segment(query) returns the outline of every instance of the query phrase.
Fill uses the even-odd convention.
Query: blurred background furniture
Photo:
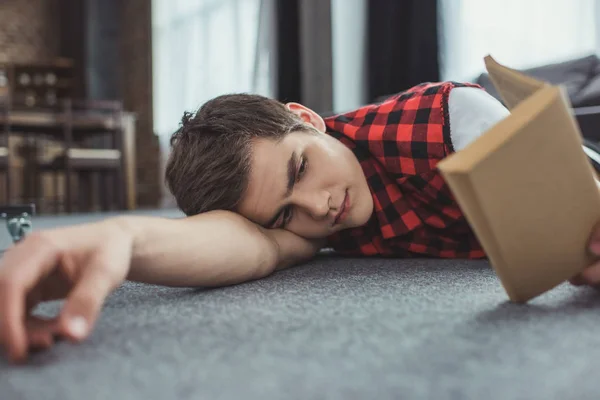
[[[97,209],[104,211],[126,209],[124,183],[123,150],[122,103],[117,101],[77,100],[65,99],[62,103],[59,120],[60,129],[46,131],[46,135],[51,141],[40,147],[41,141],[37,141],[31,160],[34,160],[33,172],[35,179],[34,190],[36,202],[43,208],[51,197],[47,194],[43,180],[46,174],[51,175],[54,185],[53,194],[64,193],[62,197],[55,197],[53,202],[53,212],[57,213],[63,210],[70,214],[76,209],[80,212],[93,211]],[[59,179],[62,175],[64,182],[64,190],[60,190]],[[98,199],[101,204],[99,208],[95,203]],[[74,194],[76,187],[78,195],[76,200]]]
[[[7,204],[11,204],[10,160],[9,157],[9,127],[6,125],[0,127],[0,172],[2,175],[2,188],[4,195],[0,196],[0,200]],[[10,93],[8,85],[8,70],[1,65],[0,66],[0,114],[6,117],[9,107],[9,97]]]
[[[9,92],[12,108],[19,109],[51,109],[57,106],[61,99],[73,97],[73,60],[62,58],[56,58],[52,61],[31,63],[0,63],[0,74],[4,76],[4,79],[0,76],[0,80],[5,82],[4,89]]]
[[[549,64],[527,69],[520,70],[532,77],[557,85],[563,85],[567,92],[583,136],[593,142],[600,143],[600,60],[595,54],[558,63]],[[502,102],[487,73],[482,73],[474,81],[482,86],[492,95]]]
[[[36,173],[36,165],[40,161],[64,151],[64,142],[60,141],[69,129],[65,124],[65,110],[58,108],[51,110],[10,110],[7,117],[0,115],[0,126],[9,130],[14,139],[13,166],[19,167],[13,176],[18,172],[21,185],[18,203],[36,202],[39,206],[38,213],[42,214],[48,211],[48,206],[57,201],[61,201],[66,212],[67,201],[65,177],[59,175],[59,191],[55,193],[56,187],[45,182],[43,190],[39,189]],[[104,106],[102,111],[84,112],[80,110],[72,111],[74,115],[71,128],[72,136],[78,140],[84,136],[87,140],[85,149],[92,150],[91,141],[95,147],[98,143],[93,141],[101,139],[92,139],[95,134],[98,138],[102,132],[111,132],[116,124],[110,114],[115,113],[120,114],[120,143],[109,145],[113,147],[120,146],[123,178],[122,184],[126,202],[120,206],[128,210],[136,209],[136,192],[135,183],[136,177],[135,158],[135,117],[132,113],[109,111]],[[82,152],[72,149],[71,156],[92,155],[99,156],[97,152]]]
[[[6,188],[6,195],[1,204],[36,203],[39,213],[82,212],[88,211],[131,210],[136,208],[135,129],[135,118],[133,114],[125,112],[121,101],[84,99],[75,98],[72,92],[71,61],[59,59],[55,62],[20,64],[0,63],[0,167]],[[16,177],[18,182],[10,181]]]
[[[2,187],[4,194],[2,201],[6,204],[11,204],[10,166],[9,149],[9,145],[8,141],[9,137],[9,128],[7,124],[5,124],[0,131],[0,172],[2,173],[3,183]],[[8,108],[2,104],[0,104],[1,109],[0,110],[5,116]],[[1,98],[0,102],[2,102]]]

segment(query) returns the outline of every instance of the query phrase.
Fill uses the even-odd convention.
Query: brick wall
[[[160,175],[160,150],[159,141],[153,130],[152,63],[151,12],[151,1],[145,0],[122,0],[121,31],[122,86],[121,91],[126,109],[135,112],[137,117],[136,132],[137,182],[138,204],[142,207],[155,207],[160,205],[162,193],[162,187]]]
[[[0,61],[32,62],[52,59],[58,55],[59,47],[59,18],[57,4],[57,0],[0,0]]]

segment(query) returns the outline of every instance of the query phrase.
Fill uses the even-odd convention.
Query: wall
[[[135,112],[137,117],[136,130],[137,134],[136,143],[138,204],[142,207],[155,207],[160,205],[162,194],[162,188],[160,172],[160,148],[158,138],[154,133],[153,126],[152,66],[151,7],[151,1],[145,0],[129,0],[120,2],[122,6],[121,23],[121,90],[125,107],[129,110]]]
[[[0,61],[32,62],[42,61],[56,57],[59,51],[59,20],[57,4],[57,0],[0,0]]]

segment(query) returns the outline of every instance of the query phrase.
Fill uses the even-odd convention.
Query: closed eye
[[[298,166],[295,178],[295,183],[299,182],[305,174],[308,166],[307,159],[304,155],[301,157],[299,166]],[[293,217],[293,206],[289,205],[284,208],[283,213],[283,220],[281,226],[282,229],[286,227],[289,223]]]

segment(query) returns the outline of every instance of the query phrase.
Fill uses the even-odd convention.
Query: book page
[[[485,65],[491,80],[508,109],[511,110],[524,100],[529,97],[543,87],[548,83],[535,79],[515,70],[500,64],[489,55],[484,58]]]

